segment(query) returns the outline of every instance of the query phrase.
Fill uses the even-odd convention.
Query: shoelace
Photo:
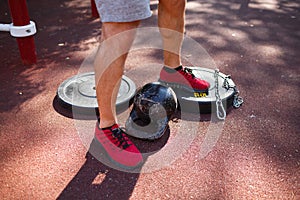
[[[193,70],[189,68],[185,68],[181,70],[184,72],[184,73],[192,76],[192,78],[195,78],[195,76],[192,71]]]
[[[125,136],[123,135],[125,134],[123,130],[119,128],[115,128],[117,129],[113,129],[112,132],[112,136],[117,139],[118,143],[119,141],[119,146],[118,144],[119,148],[121,145],[123,149],[125,149],[129,147],[131,145],[129,144],[128,143],[129,139]]]

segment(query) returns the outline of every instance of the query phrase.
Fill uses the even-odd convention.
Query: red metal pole
[[[30,20],[27,7],[26,0],[8,0],[10,9],[10,11],[14,27],[15,26],[22,26],[30,24]],[[34,64],[37,62],[36,52],[35,47],[34,39],[32,35],[27,37],[17,38],[18,47],[19,47],[20,54],[23,64],[27,65]]]
[[[95,5],[95,0],[91,0],[91,7],[92,13],[92,17],[97,18],[99,18],[99,14],[97,10],[96,3]]]

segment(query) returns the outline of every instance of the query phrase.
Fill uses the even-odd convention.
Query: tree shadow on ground
[[[79,171],[69,183],[66,187],[61,193],[57,199],[129,199],[132,193],[138,178],[140,174],[134,173],[123,172],[109,167],[103,164],[96,159],[88,152],[86,155],[86,161]]]
[[[225,1],[210,1],[210,2],[199,0],[191,1],[187,11],[187,18],[193,19],[197,16],[199,20],[194,23],[187,20],[187,30],[197,30],[197,35],[193,35],[196,41],[204,45],[210,55],[218,61],[217,66],[223,71],[231,74],[240,90],[243,97],[247,100],[243,108],[244,113],[239,114],[245,119],[245,123],[251,132],[248,139],[253,142],[253,146],[262,148],[267,157],[271,157],[278,167],[283,167],[289,172],[295,171],[299,158],[298,147],[299,149],[299,134],[296,133],[299,128],[299,114],[294,110],[299,110],[299,104],[296,102],[299,97],[299,64],[300,66],[299,53],[300,42],[299,37],[299,23],[300,18],[299,11],[300,3],[296,1],[290,1],[282,0],[270,2],[250,0],[237,1],[235,0]],[[247,121],[253,113],[255,120],[251,123]],[[193,10],[193,6],[198,8]]]
[[[67,0],[61,1],[57,0],[51,1],[52,6],[49,6],[49,1],[28,1],[27,6],[31,20],[36,22],[37,32],[34,36],[38,61],[36,65],[24,66],[21,62],[16,41],[8,32],[1,32],[0,35],[1,42],[0,47],[1,52],[0,57],[2,64],[0,71],[0,77],[1,87],[0,94],[1,98],[0,103],[0,112],[8,112],[14,109],[18,109],[21,104],[45,91],[49,80],[45,77],[49,76],[57,79],[61,79],[64,72],[76,72],[84,58],[75,54],[87,51],[98,43],[97,38],[100,34],[101,25],[99,20],[91,18],[90,2],[75,1]],[[11,23],[10,13],[7,1],[0,1],[0,13],[1,23]]]
[[[58,199],[121,199],[125,200],[130,198],[142,170],[143,164],[133,169],[125,169],[117,165],[110,160],[102,147],[93,139],[86,155],[86,160],[85,162],[78,172],[60,194]],[[139,149],[143,155],[144,163],[146,162],[148,157],[163,148],[167,142],[170,135],[170,131],[168,127],[166,131],[160,140],[150,141],[136,139],[129,136],[132,141]]]

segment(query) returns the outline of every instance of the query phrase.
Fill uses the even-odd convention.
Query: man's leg
[[[165,65],[160,74],[160,81],[163,82],[169,86],[177,88],[179,87],[192,93],[195,92],[199,92],[208,94],[208,90],[210,86],[208,82],[195,77],[191,70],[182,67],[180,58],[182,42],[183,42],[185,25],[185,10],[186,0],[159,0],[158,15],[158,23],[163,41],[164,66]]]
[[[158,25],[163,39],[164,49],[164,65],[172,68],[175,68],[181,65],[180,52],[184,34],[184,26],[185,10],[186,0],[159,0],[158,15]]]
[[[96,122],[95,133],[95,140],[103,147],[110,159],[118,165],[127,168],[137,167],[144,161],[141,153],[135,145],[129,139],[123,129],[120,128],[117,122],[116,105],[116,101],[120,85],[126,59],[129,50],[132,44],[136,30],[141,20],[150,17],[151,13],[149,5],[149,0],[116,0],[112,1],[108,0],[95,0],[102,22],[102,28],[101,43],[94,62],[95,70],[95,81],[97,98],[100,116],[100,123]]]
[[[100,123],[96,123],[95,134],[95,139],[105,150],[111,160],[116,164],[122,167],[131,169],[141,165],[143,161],[142,155],[135,145],[131,142],[124,132],[117,123],[116,110],[116,101],[121,79],[122,78],[124,66],[128,52],[132,44],[135,34],[135,29],[138,25],[140,21],[135,21],[133,22],[111,23],[104,22],[102,28],[102,40],[96,56],[94,64],[95,70],[95,80],[97,97],[100,116]]]
[[[113,125],[117,123],[116,112],[115,108],[116,106],[116,101],[124,68],[125,61],[129,50],[131,45],[134,38],[135,29],[139,25],[139,21],[133,21],[135,22],[111,23],[103,23],[102,30],[101,43],[98,51],[96,57],[94,65],[95,67],[95,73],[96,91],[99,109],[100,117],[100,128],[108,127]]]

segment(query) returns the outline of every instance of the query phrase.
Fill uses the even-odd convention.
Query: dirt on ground
[[[63,81],[85,70],[93,53],[97,49],[101,32],[101,21],[91,17],[90,1],[68,0],[37,1],[28,0],[27,4],[31,20],[36,21],[38,33],[34,36],[38,61],[37,64],[26,66],[22,64],[15,39],[6,32],[0,32],[0,84],[0,193],[1,199],[271,199],[300,199],[300,132],[299,117],[300,103],[300,58],[299,52],[300,42],[300,3],[296,1],[275,0],[271,1],[257,0],[238,0],[220,1],[188,0],[186,12],[186,38],[191,38],[215,65],[210,68],[219,68],[221,72],[231,75],[245,102],[240,109],[229,109],[225,122],[217,122],[208,116],[208,120],[197,120],[198,116],[182,116],[176,121],[171,121],[168,133],[160,140],[152,142],[135,140],[144,151],[152,151],[145,156],[146,163],[135,173],[120,170],[96,159],[88,153],[89,143],[87,138],[92,135],[96,120],[94,116],[87,118],[76,117],[72,110],[59,106],[56,95],[57,89]],[[162,51],[146,46],[129,53],[125,74],[135,82],[138,87],[148,82],[156,80],[159,72],[157,66],[163,63]],[[141,27],[149,30],[157,25],[157,1],[151,1],[152,17],[142,22]],[[11,23],[10,15],[7,1],[0,0],[0,23]],[[201,55],[195,56],[193,52],[182,54],[184,62],[197,61],[196,65],[203,66]],[[119,114],[120,123],[124,124],[128,110]]]

